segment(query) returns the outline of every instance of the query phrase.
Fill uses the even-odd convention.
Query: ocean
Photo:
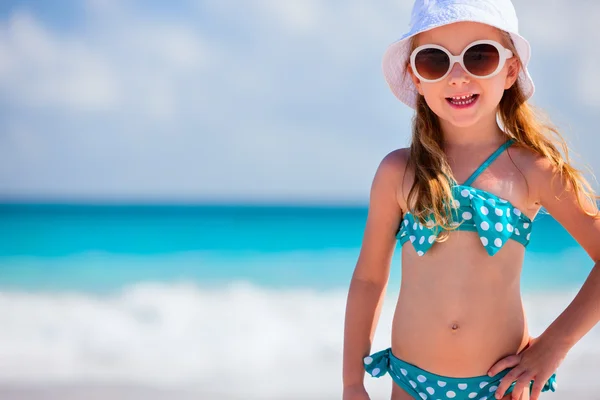
[[[340,399],[344,311],[348,286],[358,256],[367,214],[367,207],[332,206],[214,205],[120,205],[2,204],[0,212],[0,398],[92,398],[309,399]],[[542,213],[536,218],[523,269],[522,288],[531,335],[539,335],[573,299],[594,264],[586,253],[550,215]],[[574,346],[557,373],[558,392],[541,396],[550,399],[600,399],[600,384],[595,375],[600,358],[600,330],[596,327]],[[374,340],[373,350],[389,347],[389,330],[400,281],[400,246],[394,254],[387,297]],[[389,398],[391,380],[386,376],[378,379],[366,377],[365,383],[373,399]]]

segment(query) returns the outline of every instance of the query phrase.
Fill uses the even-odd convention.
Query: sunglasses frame
[[[498,74],[504,66],[507,59],[513,58],[513,52],[494,40],[477,40],[467,45],[459,55],[455,56],[442,46],[434,44],[428,44],[422,45],[413,50],[410,57],[410,62],[413,72],[421,81],[429,83],[439,82],[448,76],[455,63],[459,63],[465,72],[478,79],[485,79],[490,78]],[[466,52],[472,47],[480,44],[488,44],[493,46],[498,50],[499,56],[498,66],[495,71],[484,76],[479,76],[472,73],[465,67],[463,58]],[[450,60],[448,69],[445,74],[441,77],[433,80],[422,77],[417,70],[415,62],[416,56],[420,51],[426,49],[438,49],[444,52]]]

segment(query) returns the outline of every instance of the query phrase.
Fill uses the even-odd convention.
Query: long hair
[[[457,228],[452,211],[448,204],[452,204],[452,195],[451,184],[447,178],[453,176],[443,149],[443,136],[437,115],[430,109],[422,95],[418,95],[416,112],[413,118],[412,135],[408,165],[414,172],[414,181],[407,198],[409,208],[414,217],[424,224],[432,213],[435,225],[448,231]],[[508,138],[512,138],[517,146],[526,148],[548,159],[558,172],[569,190],[574,190],[579,207],[586,210],[582,203],[584,197],[594,204],[596,212],[585,211],[587,215],[598,216],[598,207],[596,202],[600,197],[595,195],[590,185],[579,171],[571,165],[568,146],[556,127],[552,125],[542,112],[528,103],[517,79],[511,87],[505,91],[498,107],[498,114]],[[510,35],[506,31],[501,31],[505,45],[517,57],[520,67],[522,64]],[[447,237],[447,232],[441,232],[439,239],[443,242]],[[415,47],[415,36],[411,41],[411,52]],[[562,149],[564,156],[559,152],[557,145]],[[555,141],[551,140],[549,136],[555,136]]]

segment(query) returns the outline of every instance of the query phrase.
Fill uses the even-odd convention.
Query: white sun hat
[[[410,38],[422,32],[445,25],[457,22],[467,21],[483,23],[508,32],[512,39],[522,64],[518,82],[527,100],[532,96],[535,88],[527,67],[530,57],[531,50],[529,42],[518,33],[518,22],[517,15],[511,0],[416,0],[413,6],[410,24],[410,30],[399,39],[388,47],[384,55],[382,64],[384,76],[393,94],[400,100],[412,108],[416,108],[418,92],[406,70],[410,55]]]

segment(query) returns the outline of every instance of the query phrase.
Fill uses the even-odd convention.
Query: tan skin
[[[454,231],[446,242],[436,243],[423,257],[419,257],[409,241],[403,246],[401,255],[402,273],[400,292],[393,319],[391,345],[394,356],[436,374],[452,377],[469,377],[487,374],[491,367],[505,357],[521,353],[531,340],[520,291],[520,281],[525,249],[519,242],[509,240],[495,256],[489,256],[482,245],[476,232]],[[504,90],[513,85],[518,75],[518,64],[508,61],[500,74],[488,80],[473,79],[456,63],[450,75],[439,83],[422,83],[411,73],[415,85],[441,119],[448,160],[456,180],[461,183],[495,150],[507,139],[495,122],[494,111]],[[533,220],[542,205],[564,226],[596,261],[600,256],[600,222],[593,222],[578,207],[572,195],[557,201],[548,183],[555,175],[549,163],[530,151],[514,145],[503,152],[471,185],[507,200]],[[383,159],[374,178],[367,222],[362,246],[353,279],[381,288],[387,283],[391,259],[397,244],[395,233],[407,208],[407,196],[414,179],[414,172],[407,167],[409,151],[404,148],[392,152]],[[503,43],[500,33],[493,28],[476,23],[457,23],[420,34],[417,44],[434,43],[444,46],[454,54],[459,54],[466,45],[477,39],[493,39]],[[444,97],[469,91],[481,94],[481,104],[468,114],[455,113],[444,104]],[[369,398],[361,382],[346,386],[343,400],[363,400]],[[501,399],[530,400],[529,389],[520,384],[518,389]],[[414,400],[402,389],[393,382],[391,400]]]
[[[397,357],[440,375],[455,377],[483,376],[495,362],[506,356],[520,352],[529,342],[529,334],[520,293],[520,277],[525,248],[515,241],[508,241],[502,250],[492,257],[487,254],[475,232],[458,231],[452,232],[446,242],[438,243],[429,250],[426,257],[419,257],[412,247],[405,245],[402,251],[402,283],[392,326],[392,351]],[[528,198],[527,183],[507,154],[502,154],[472,185],[488,191],[508,200],[532,219],[539,209],[539,204]],[[458,157],[461,166],[456,162],[451,162],[456,179],[461,183],[483,161],[481,157]],[[525,170],[531,156],[522,150],[508,149],[517,166]],[[392,393],[392,400],[407,400],[413,399],[394,383]],[[407,152],[402,150],[392,156],[397,166],[406,165]],[[412,184],[412,174],[408,171],[403,182],[405,194]],[[398,191],[398,204],[403,213],[406,209],[406,198]],[[528,400],[525,393],[520,399]]]
[[[397,357],[440,375],[458,377],[485,375],[491,366],[502,357],[522,351],[529,341],[529,334],[520,293],[520,277],[525,248],[515,241],[508,241],[501,252],[492,258],[488,255],[475,232],[458,231],[451,233],[449,239],[432,247],[426,257],[419,257],[411,246],[402,249],[402,283],[392,326],[392,351]],[[488,80],[481,80],[478,87],[472,84],[473,79],[457,63],[444,82],[424,85],[409,71],[418,90],[429,98],[427,90],[442,93],[430,105],[441,117],[440,121],[445,135],[448,160],[456,180],[463,183],[471,174],[506,138],[480,103],[480,114],[456,112],[443,103],[446,96],[466,92],[480,93],[480,101],[493,102],[498,95],[499,87],[503,91],[514,83],[517,71],[509,62],[500,75]],[[510,148],[502,154],[473,182],[473,186],[495,194],[509,201],[532,220],[540,208],[539,203],[529,197],[528,181],[519,171],[527,170],[533,161],[533,155]],[[501,35],[493,28],[478,24],[460,23],[426,32],[418,37],[416,46],[426,43],[438,43],[456,54],[474,40],[491,38],[502,43]],[[406,196],[413,184],[414,172],[406,169],[408,150],[404,149],[395,154],[398,171],[403,171],[402,187],[398,188],[397,201],[402,213],[408,210]],[[392,393],[392,400],[413,399],[394,383]],[[520,400],[529,400],[527,393],[522,394]],[[498,85],[498,81],[505,81],[503,86]]]

